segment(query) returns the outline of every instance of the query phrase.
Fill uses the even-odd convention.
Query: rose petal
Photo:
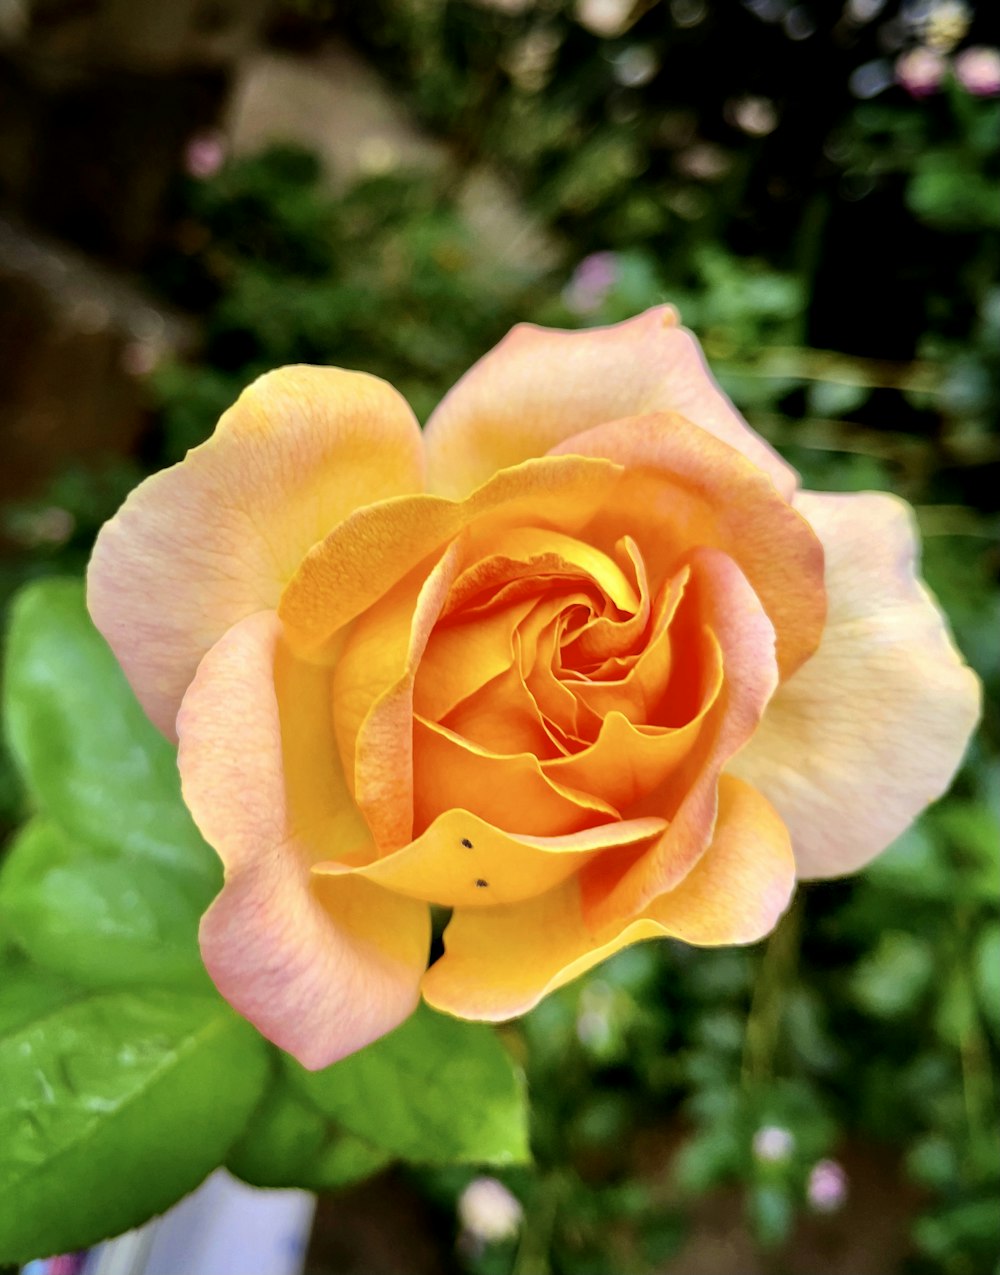
[[[451,544],[411,601],[406,583],[389,594],[387,605],[373,608],[350,636],[337,663],[333,679],[333,717],[341,754],[346,766],[353,757],[353,793],[380,850],[395,849],[409,842],[413,834],[414,792],[413,765],[413,685],[426,644],[462,561],[462,545],[459,539]]]
[[[440,815],[421,836],[400,850],[360,869],[337,863],[315,865],[314,873],[352,873],[414,898],[449,906],[488,907],[521,901],[547,891],[578,870],[582,864],[606,848],[641,842],[664,830],[664,820],[653,818],[614,822],[561,837],[521,837],[502,832],[478,816],[457,808]]]
[[[545,894],[515,906],[486,909],[457,908],[444,936],[445,953],[425,974],[422,994],[433,1007],[465,1018],[499,1021],[527,1012],[545,996],[634,941],[671,935],[692,943],[709,945],[753,942],[771,930],[787,904],[794,887],[794,867],[786,829],[766,801],[750,787],[724,776],[719,785],[719,811],[712,843],[693,870],[671,892],[651,901],[647,910],[635,919],[612,919],[595,930],[585,922],[577,880],[570,879]]]
[[[633,660],[624,666],[618,677],[604,677],[574,687],[577,697],[595,714],[603,718],[613,711],[620,711],[633,722],[651,721],[656,706],[663,700],[674,663],[671,624],[684,594],[690,572],[689,567],[685,567],[663,587],[657,600],[647,644]]]
[[[536,601],[529,598],[513,606],[469,619],[457,616],[453,622],[439,624],[432,633],[421,662],[414,688],[414,710],[429,720],[442,720],[460,703],[512,667],[515,660],[513,635],[522,619],[536,606]]]
[[[455,502],[432,496],[417,496],[390,500],[359,510],[310,551],[283,593],[279,607],[288,640],[301,655],[316,659],[326,658],[325,646],[337,631],[372,605],[418,564],[443,550],[447,543],[480,518],[496,529],[541,521],[573,536],[593,515],[621,473],[621,468],[608,462],[568,457],[538,459],[497,475],[465,501]]]
[[[829,612],[824,638],[817,652],[774,697],[755,736],[729,769],[757,787],[774,805],[790,829],[800,877],[830,877],[858,870],[888,845],[926,805],[946,791],[979,716],[980,685],[951,642],[945,621],[916,575],[916,536],[907,505],[894,497],[875,493],[844,495],[801,493],[795,503],[823,541],[826,553]]]
[[[583,792],[546,777],[534,754],[495,755],[440,725],[413,719],[414,829],[420,831],[429,826],[438,815],[451,808],[468,808],[474,798],[477,813],[494,827],[522,836],[559,836],[620,818],[619,810],[592,793]]]
[[[423,451],[418,426],[406,402],[387,384],[365,374],[325,368],[291,366],[257,379],[223,416],[214,435],[181,463],[141,483],[98,536],[88,574],[88,602],[93,619],[109,642],[144,708],[157,726],[172,739],[177,708],[202,656],[233,624],[257,610],[275,608],[283,588],[309,548],[359,505],[423,488]]]
[[[266,1036],[311,1068],[324,1066],[378,1038],[402,1021],[414,1008],[429,946],[429,912],[426,905],[386,891],[362,879],[313,878],[309,869],[315,861],[363,847],[367,832],[346,792],[328,722],[322,672],[294,662],[280,644],[280,625],[274,613],[257,613],[234,626],[204,658],[179,714],[179,762],[185,799],[206,839],[216,848],[226,868],[226,884],[202,921],[201,942],[205,965],[222,994]]]
[[[796,873],[788,830],[770,803],[751,786],[724,774],[719,781],[719,813],[710,847],[676,888],[651,901],[646,914],[663,926],[666,932],[693,945],[712,946],[755,942],[771,931],[788,905],[795,889]]]
[[[584,908],[590,925],[599,926],[618,916],[635,915],[686,876],[708,846],[716,818],[718,779],[722,770],[755,732],[778,681],[774,650],[774,630],[753,589],[734,562],[717,550],[701,549],[691,555],[692,572],[685,598],[695,597],[700,615],[721,646],[724,681],[710,717],[699,733],[698,745],[675,776],[628,811],[630,816],[660,814],[671,820],[667,831],[646,850],[607,855],[587,866],[581,874]]]
[[[568,438],[606,421],[657,411],[676,411],[745,454],[768,475],[786,499],[796,488],[796,473],[746,423],[711,377],[695,337],[679,326],[675,309],[663,305],[619,325],[576,331],[551,330],[526,324],[518,326],[459,381],[431,416],[425,429],[429,490],[453,497],[465,496],[499,470],[546,453]]]
[[[786,677],[812,654],[820,640],[825,616],[822,546],[806,520],[780,497],[763,473],[732,448],[678,416],[665,413],[607,423],[565,440],[552,453],[602,457],[623,465],[627,476],[588,534],[615,539],[626,529],[637,539],[652,580],[657,566],[670,575],[676,569],[677,559],[694,545],[721,548],[735,559],[759,596],[776,632],[779,667]]]
[[[700,702],[687,720],[678,726],[636,725],[618,711],[611,712],[604,718],[595,743],[573,755],[541,761],[541,769],[546,776],[574,788],[595,793],[619,809],[626,810],[638,801],[661,788],[691,754],[698,742],[706,719],[721,693],[723,682],[722,659],[718,641],[707,631],[697,670],[684,670],[687,679],[700,681]]]

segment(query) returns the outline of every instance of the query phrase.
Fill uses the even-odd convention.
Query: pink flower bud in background
[[[825,1159],[816,1163],[810,1173],[807,1188],[807,1196],[810,1206],[818,1213],[833,1213],[839,1210],[846,1199],[848,1191],[847,1175],[839,1163],[830,1159]]]
[[[752,1146],[754,1158],[763,1163],[780,1163],[786,1161],[794,1150],[795,1142],[793,1134],[786,1128],[771,1125],[759,1128],[754,1135]]]
[[[618,278],[618,265],[615,253],[608,251],[590,254],[579,263],[562,295],[563,303],[574,313],[582,315],[593,313],[600,308]]]
[[[954,59],[954,72],[959,82],[966,91],[975,96],[1000,96],[1000,49],[988,46],[975,46],[966,49]]]
[[[226,149],[225,140],[222,134],[214,130],[196,134],[187,142],[184,152],[184,168],[188,175],[196,179],[204,180],[215,175],[223,165],[226,157]]]
[[[900,56],[895,63],[895,79],[913,97],[919,99],[936,93],[941,87],[947,68],[946,59],[939,53],[925,47],[917,47]]]
[[[519,1230],[523,1219],[523,1209],[516,1197],[497,1179],[485,1176],[473,1179],[459,1197],[457,1207],[459,1219],[464,1236],[480,1243],[491,1243],[513,1238]]]

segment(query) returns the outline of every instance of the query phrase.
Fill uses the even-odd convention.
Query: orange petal
[[[615,917],[634,915],[649,905],[652,899],[675,887],[688,873],[709,845],[717,811],[718,782],[721,771],[752,736],[778,683],[774,651],[774,630],[758,598],[734,562],[716,550],[703,549],[691,555],[692,573],[687,596],[697,599],[699,612],[722,650],[723,683],[709,719],[699,733],[698,746],[665,786],[642,800],[628,814],[661,814],[671,820],[667,831],[646,851],[607,854],[584,869],[581,877],[585,910],[590,924],[599,927]]]
[[[414,828],[424,830],[445,810],[474,806],[477,814],[492,826],[523,836],[559,836],[619,818],[618,810],[597,796],[570,788],[544,776],[536,756],[527,753],[504,756],[493,754],[441,726],[416,717],[413,730]]]
[[[99,535],[88,572],[88,603],[95,623],[109,641],[139,699],[155,724],[172,739],[179,703],[203,655],[233,624],[257,610],[272,609],[309,548],[358,506],[423,487],[423,453],[419,429],[407,404],[390,386],[366,374],[311,367],[289,367],[264,375],[224,414],[214,435],[177,465],[141,483]]]
[[[536,604],[534,599],[528,599],[512,607],[475,617],[466,622],[459,616],[453,622],[439,623],[431,635],[420,666],[414,688],[414,710],[429,720],[442,720],[460,703],[512,666],[515,658],[513,635],[520,622]]]
[[[723,680],[721,651],[713,635],[708,633],[699,671],[703,680],[699,706],[689,720],[676,727],[634,724],[618,711],[611,712],[604,718],[595,743],[573,755],[541,761],[542,772],[550,778],[577,789],[594,793],[623,811],[662,787],[690,756],[698,742],[707,716],[721,693]]]
[[[738,452],[677,415],[659,414],[614,422],[576,435],[560,444],[553,453],[607,458],[625,467],[626,477],[603,519],[615,519],[605,534],[616,538],[625,529],[637,539],[652,577],[657,550],[666,556],[663,567],[672,574],[679,556],[693,546],[716,547],[732,555],[763,602],[777,634],[779,668],[786,677],[812,654],[819,642],[825,617],[822,546],[806,520],[779,496],[766,476]]]
[[[769,476],[783,496],[790,497],[796,486],[796,474],[746,423],[712,379],[695,338],[679,325],[674,308],[663,305],[619,325],[570,332],[520,324],[461,379],[430,417],[425,430],[429,490],[453,497],[465,496],[499,470],[546,453],[571,436],[608,421],[649,412],[676,411],[746,455]]]
[[[445,545],[477,519],[495,518],[494,529],[521,526],[540,519],[572,536],[593,516],[622,471],[608,462],[564,456],[528,462],[513,470],[498,474],[465,501],[455,502],[431,496],[404,497],[361,509],[339,526],[307,555],[283,594],[279,608],[289,641],[301,655],[323,660],[325,647],[336,632],[383,596],[415,566],[441,552]]]
[[[710,846],[684,879],[675,888],[652,901],[645,914],[663,927],[664,932],[691,944],[706,946],[751,943],[770,933],[789,904],[795,887],[796,873],[788,830],[771,805],[752,787],[726,774],[719,779],[719,812]]]
[[[719,786],[719,813],[711,845],[691,873],[671,891],[654,900],[640,916],[612,919],[595,930],[584,919],[577,880],[571,878],[542,895],[519,904],[487,909],[457,908],[445,933],[445,954],[428,970],[423,983],[423,996],[433,1007],[465,1018],[498,1021],[527,1012],[545,996],[627,945],[643,939],[668,936],[703,945],[753,942],[771,930],[791,897],[795,879],[787,832],[770,806],[751,787],[724,777]]]
[[[923,808],[947,790],[980,713],[980,685],[953,645],[944,618],[916,575],[917,539],[908,505],[890,495],[871,493],[840,495],[802,493],[795,503],[822,540],[826,553],[829,614],[822,642],[815,655],[775,695],[756,734],[730,768],[769,798],[791,831],[800,877],[830,877],[857,870],[885,848]]]
[[[380,850],[405,845],[413,836],[413,688],[422,655],[462,559],[461,541],[454,541],[410,600],[408,581],[391,593],[384,604],[372,609],[352,631],[336,665],[333,682],[334,723],[345,765],[353,758],[353,793]]]
[[[280,643],[280,625],[275,614],[264,612],[237,623],[205,656],[179,712],[179,762],[185,799],[204,835],[221,856],[226,870],[225,886],[201,922],[203,960],[221,993],[266,1036],[311,1068],[327,1065],[391,1030],[414,1009],[429,944],[429,911],[425,905],[388,892],[362,879],[315,878],[309,870],[315,861],[357,849],[366,832],[339,776],[324,695],[316,694],[321,673],[292,661]]]
[[[635,844],[663,831],[664,820],[653,818],[614,822],[561,837],[522,837],[504,833],[468,811],[455,809],[441,814],[421,836],[401,850],[359,869],[336,863],[315,865],[314,872],[339,874],[349,872],[411,897],[454,907],[493,907],[529,899],[554,887],[578,870],[581,865],[608,847]]]
[[[677,609],[683,598],[690,570],[686,565],[662,589],[653,614],[650,632],[646,645],[632,661],[624,664],[618,677],[605,677],[576,685],[574,689],[581,702],[602,719],[613,711],[620,711],[633,722],[652,722],[655,708],[664,698],[674,664],[671,625]]]

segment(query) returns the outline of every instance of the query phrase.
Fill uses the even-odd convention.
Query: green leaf
[[[83,583],[70,580],[43,580],[24,588],[13,604],[4,680],[4,719],[12,751],[36,804],[74,839],[99,848],[157,861],[201,880],[206,902],[222,880],[219,864],[198,833],[181,798],[175,751],[145,717],[109,648],[93,626],[85,609]]]
[[[231,1171],[253,1185],[264,1187],[299,1187],[317,1191],[340,1188],[369,1176],[388,1164],[392,1158],[390,1154],[339,1128],[305,1097],[291,1081],[288,1071],[282,1067],[274,1077],[245,1131],[229,1153],[226,1164]]]
[[[448,1017],[421,1006],[402,1026],[365,1049],[320,1072],[309,1072],[290,1062],[293,1077],[302,1093],[336,1124],[395,1156],[419,1163],[526,1163],[529,1159],[524,1081],[493,1029]]]
[[[979,997],[981,1010],[994,1035],[1000,1039],[1000,923],[993,922],[984,926],[975,948],[974,969],[975,986]]]
[[[158,990],[85,990],[23,965],[4,968],[0,988],[0,1234],[0,1262],[20,1262],[33,1257],[80,1248],[140,1224],[195,1187],[221,1161],[259,1099],[265,1081],[267,1052],[261,1037],[216,997]]]
[[[858,964],[852,978],[852,989],[855,1000],[867,1013],[886,1018],[898,1017],[915,1009],[927,990],[934,974],[934,957],[929,945],[916,937],[901,931],[891,931],[882,936],[875,950]]]
[[[129,859],[120,852],[108,855],[75,842],[55,825],[39,819],[22,829],[0,869],[0,919],[10,937],[39,965],[90,985],[111,986],[162,984],[183,981],[208,983],[197,946],[198,920],[206,900],[200,883],[188,874],[171,871],[155,860]]]

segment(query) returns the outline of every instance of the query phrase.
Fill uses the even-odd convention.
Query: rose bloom
[[[699,945],[752,943],[772,930],[801,878],[841,876],[866,864],[948,785],[978,715],[978,684],[953,647],[940,613],[915,575],[915,536],[908,506],[889,495],[803,493],[793,470],[748,427],[707,373],[696,342],[666,306],[614,327],[569,333],[521,325],[465,375],[420,430],[406,402],[387,384],[364,373],[317,367],[282,368],[255,381],[185,461],[143,483],[100,533],[89,572],[89,606],[152,721],[178,743],[183,792],[196,822],[225,865],[225,884],[200,928],[204,962],[222,994],[267,1036],[311,1068],[326,1065],[393,1029],[423,997],[435,1008],[469,1019],[506,1020],[627,944],[660,935]],[[427,969],[432,903],[451,910],[442,955]]]

